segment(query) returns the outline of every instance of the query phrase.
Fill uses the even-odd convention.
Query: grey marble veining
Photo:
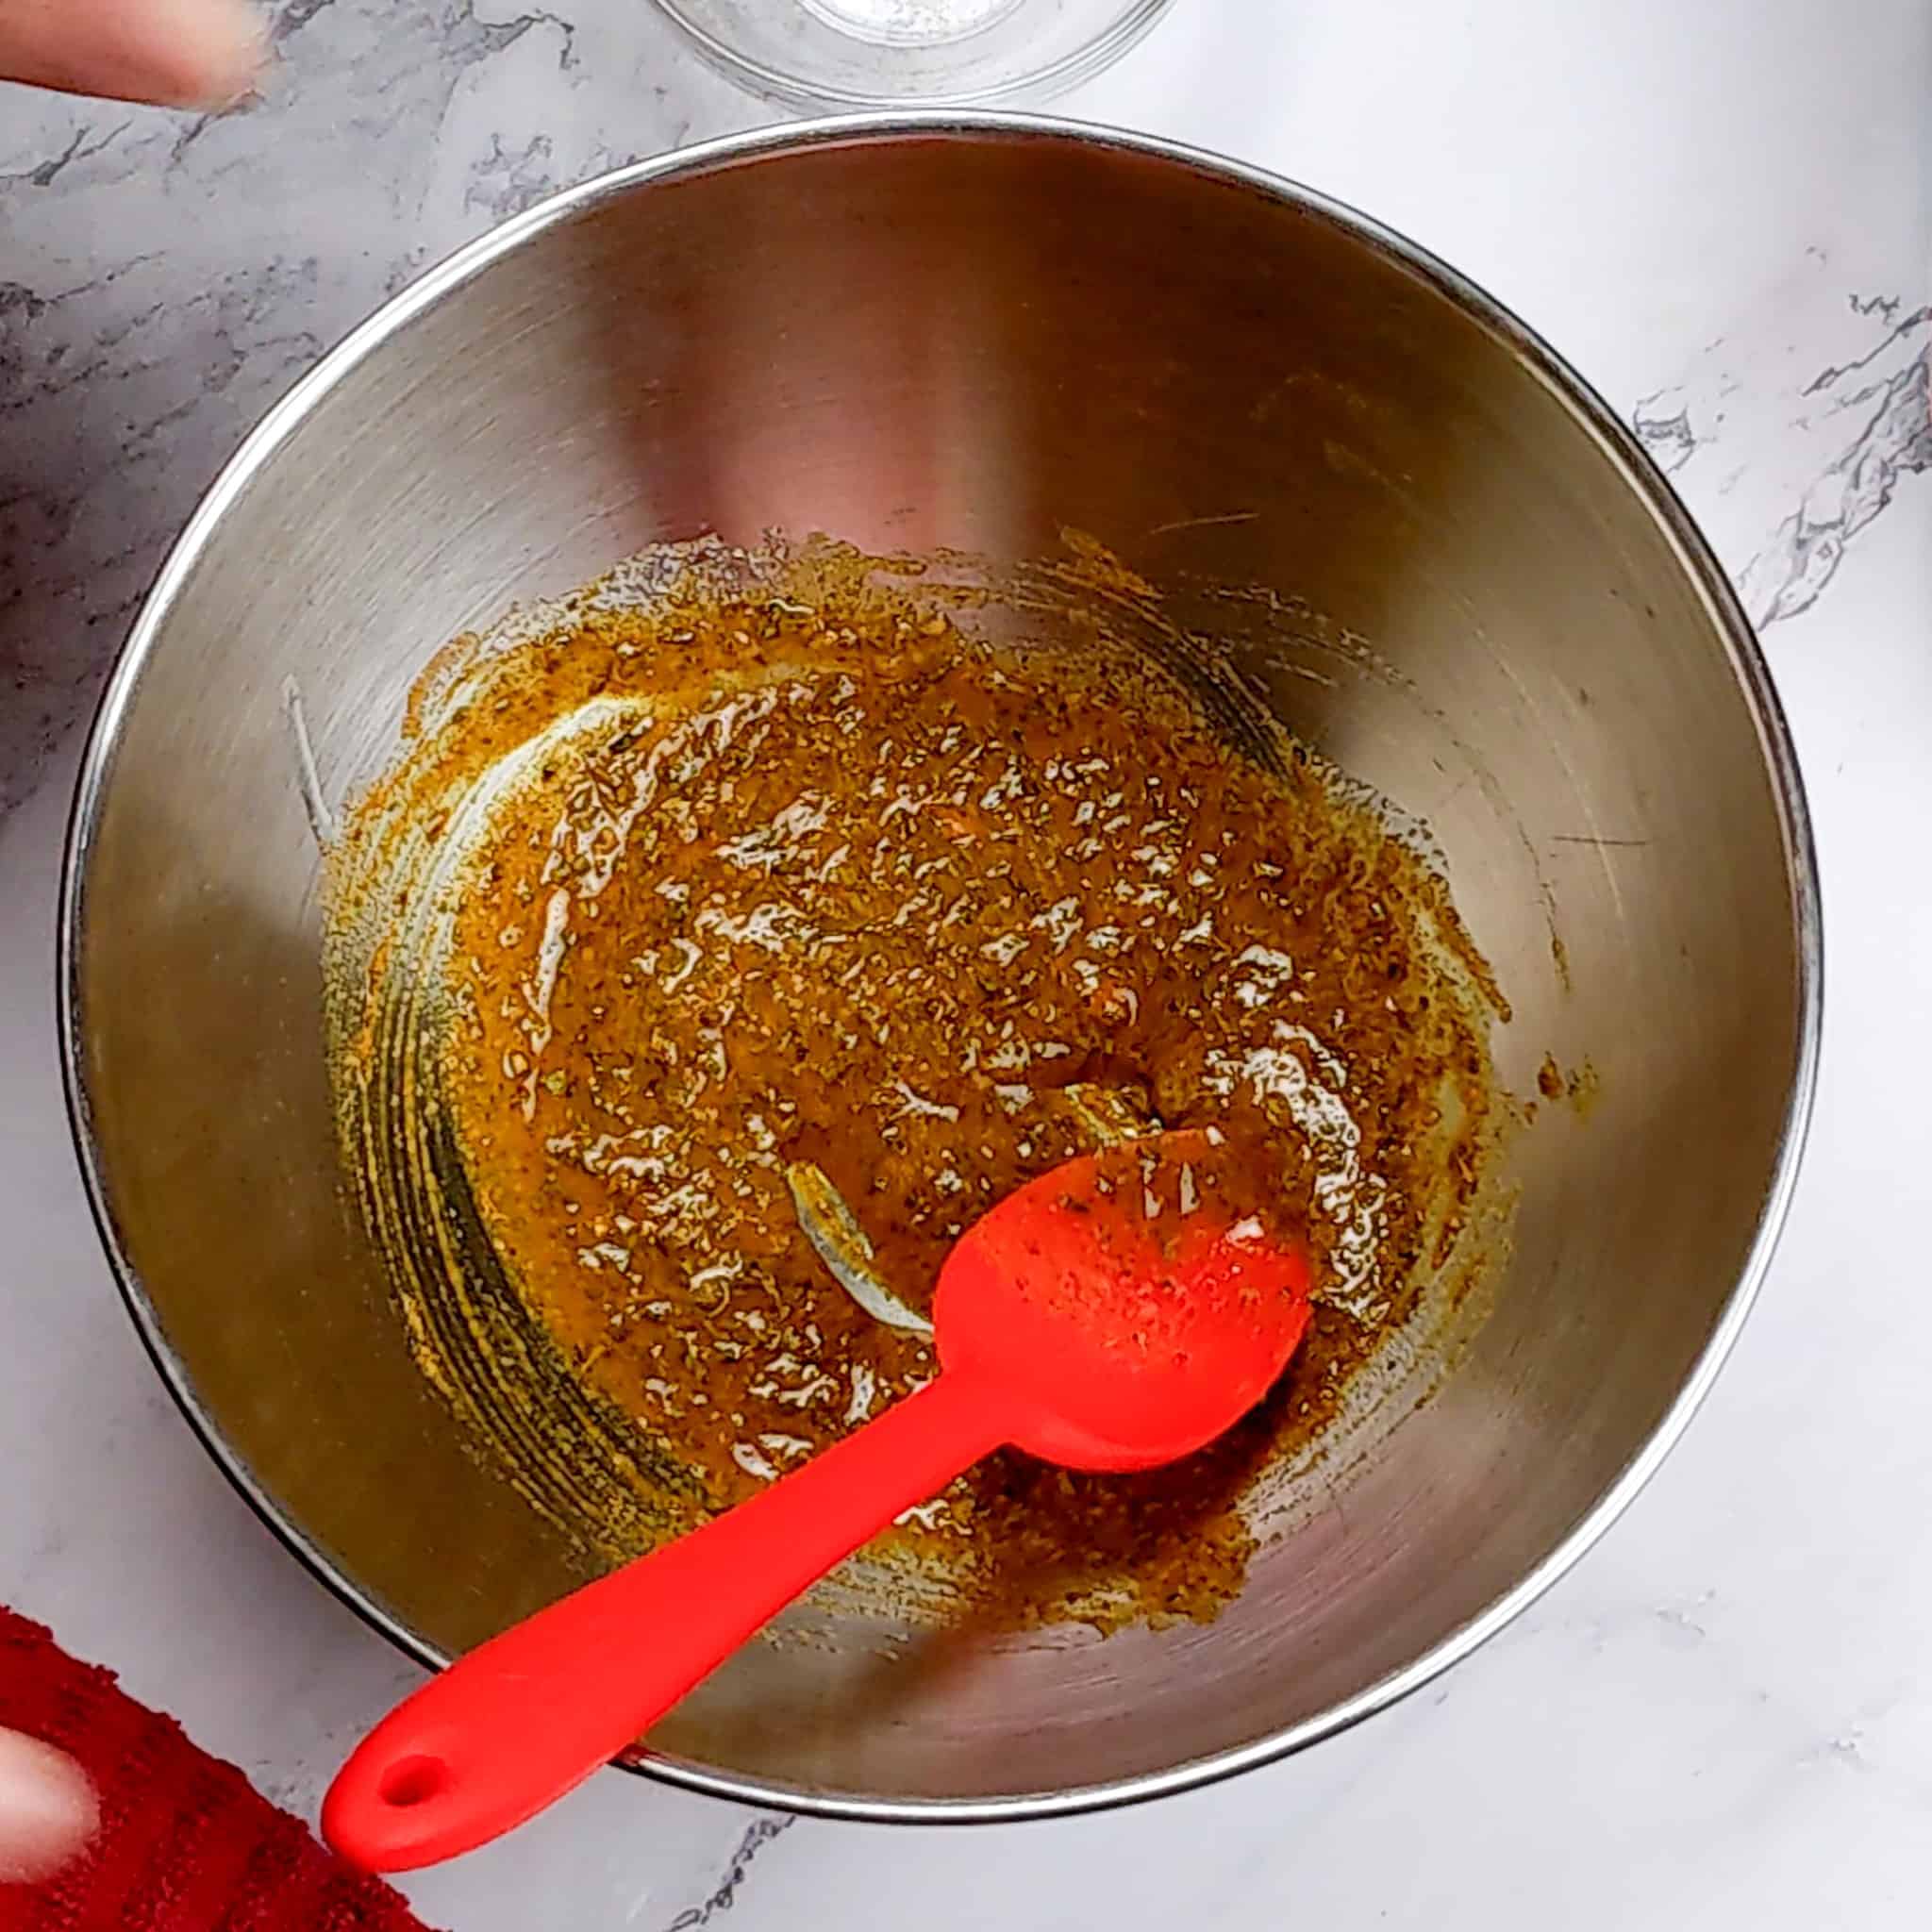
[[[225,117],[188,117],[0,90],[0,810],[19,801],[86,712],[161,555],[208,483],[258,416],[322,351],[429,262],[557,188],[638,158],[761,119],[757,105],[703,71],[643,0],[575,0],[566,15],[476,0],[282,0],[275,13],[276,63],[258,103]]]
[[[1761,630],[1808,610],[1828,586],[1853,542],[1890,506],[1905,480],[1932,467],[1932,394],[1928,394],[1927,349],[1932,341],[1932,306],[1923,299],[1932,281],[1932,267],[1908,293],[1868,295],[1844,287],[1826,261],[1807,263],[1819,295],[1838,305],[1841,362],[1775,348],[1791,319],[1780,311],[1757,324],[1744,341],[1720,340],[1704,349],[1688,379],[1640,398],[1630,415],[1637,435],[1720,541],[1752,622]],[[1755,523],[1740,522],[1726,502],[1741,491]]]
[[[733,1908],[741,1889],[751,1874],[754,1861],[771,1843],[798,1822],[793,1818],[770,1814],[755,1814],[729,1856],[725,1868],[714,1889],[702,1901],[682,1910],[662,1928],[662,1932],[694,1932]]]

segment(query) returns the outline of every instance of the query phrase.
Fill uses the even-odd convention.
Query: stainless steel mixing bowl
[[[1756,644],[1708,550],[1621,424],[1514,319],[1413,245],[1316,196],[1218,161],[1093,131],[988,117],[797,127],[634,167],[542,205],[428,275],[352,337],[275,408],[208,496],[161,575],[105,699],[77,796],[64,908],[63,1031],[80,1152],[117,1270],[160,1367],[226,1470],[297,1551],[370,1619],[425,1659],[466,1646],[572,1580],[555,1534],[464,1448],[415,1369],[339,1178],[320,1011],[317,843],[311,828],[392,755],[407,687],[437,645],[518,599],[563,591],[654,540],[824,528],[868,546],[1041,556],[1068,526],[1094,535],[1232,648],[1295,731],[1432,830],[1467,921],[1516,1008],[1495,1042],[1504,1077],[1528,1094],[1545,1053],[1583,1079],[1501,1156],[1519,1203],[1511,1250],[1469,1310],[1434,1399],[1396,1390],[1370,1454],[1328,1474],[1219,1622],[1093,1642],[959,1631],[889,1665],[868,1639],[753,1648],[705,1687],[657,1735],[658,1773],[693,1787],[826,1812],[890,1817],[1031,1815],[1171,1790],[1302,1746],[1399,1696],[1478,1644],[1578,1557],[1659,1462],[1735,1338],[1788,1200],[1816,1065],[1821,968],[1813,861],[1791,750]]]

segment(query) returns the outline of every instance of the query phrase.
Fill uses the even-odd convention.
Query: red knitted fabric
[[[42,1887],[0,1886],[0,1932],[424,1932],[395,1891],[334,1859],[301,1822],[259,1797],[238,1769],[213,1758],[191,1743],[175,1722],[134,1702],[120,1690],[111,1673],[67,1657],[46,1631],[0,1606],[0,1724],[41,1739],[71,1754],[93,1779],[102,1810],[101,1833],[79,1863]]]

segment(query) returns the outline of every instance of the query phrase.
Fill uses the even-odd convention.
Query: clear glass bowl
[[[958,105],[1044,100],[1091,76],[1116,59],[1149,30],[1172,0],[655,0],[711,64],[752,92],[791,107],[860,108],[922,105]]]

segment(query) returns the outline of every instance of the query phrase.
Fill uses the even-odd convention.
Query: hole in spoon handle
[[[384,1774],[379,1783],[377,1794],[384,1804],[396,1810],[416,1809],[447,1790],[452,1781],[450,1767],[442,1759],[425,1754],[416,1754],[399,1760]]]
[[[952,1370],[738,1507],[495,1636],[412,1693],[352,1754],[324,1802],[324,1836],[341,1856],[366,1870],[395,1874],[457,1856],[512,1829],[568,1791],[636,1740],[764,1623],[906,1507],[932,1496],[978,1457],[1008,1439],[997,1395],[970,1375]]]

